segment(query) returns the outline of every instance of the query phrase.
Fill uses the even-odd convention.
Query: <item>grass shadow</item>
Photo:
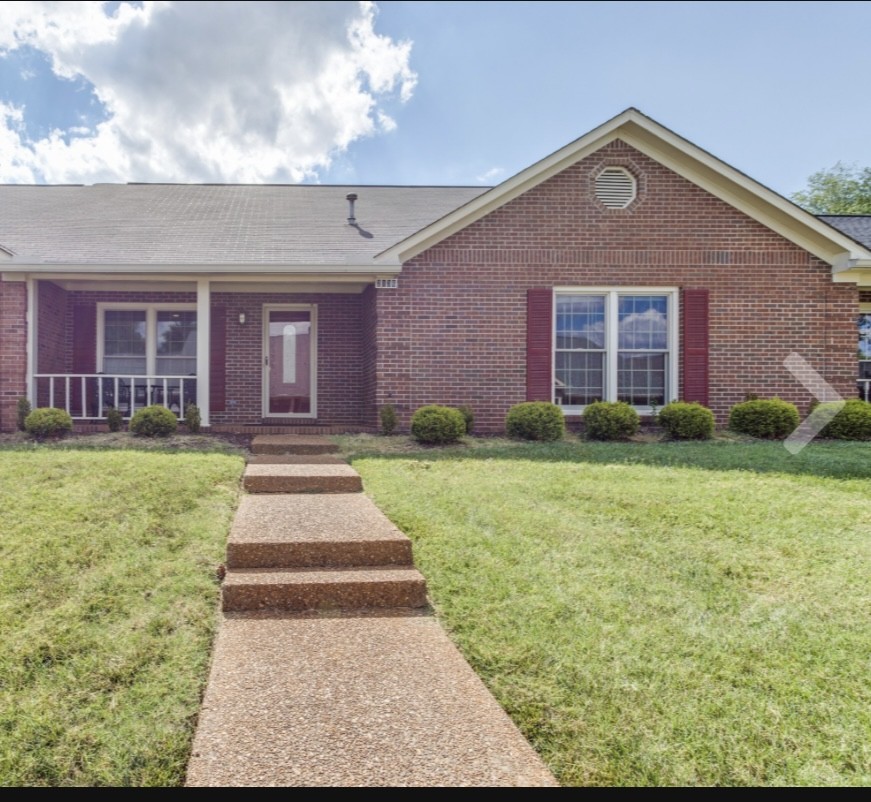
[[[454,446],[425,448],[411,442],[408,438],[382,437],[358,438],[339,439],[343,454],[350,462],[365,458],[424,461],[479,460],[483,462],[497,460],[519,460],[537,462],[561,462],[618,465],[645,465],[653,467],[676,467],[715,471],[741,471],[770,474],[805,475],[834,479],[871,479],[871,443],[824,441],[811,443],[796,456],[787,452],[781,442],[745,441],[723,438],[702,442],[639,442],[605,443],[583,441],[573,437],[554,443],[515,442],[499,438],[468,438]]]

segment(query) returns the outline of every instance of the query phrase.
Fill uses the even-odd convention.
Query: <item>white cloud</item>
[[[148,2],[140,8],[124,4],[112,18],[95,2],[0,2],[0,55],[26,44],[46,53],[57,76],[86,78],[108,111],[108,118],[85,136],[64,137],[65,131],[55,131],[43,139],[28,141],[22,128],[22,110],[0,106],[0,181],[60,183],[110,181],[213,181],[246,182],[297,181],[313,177],[330,163],[332,156],[358,138],[393,130],[397,124],[382,106],[386,100],[409,100],[417,79],[409,64],[411,44],[375,33],[376,7],[371,3]]]
[[[475,181],[479,183],[488,184],[494,183],[504,175],[505,169],[501,167],[495,166],[480,175],[476,176]]]

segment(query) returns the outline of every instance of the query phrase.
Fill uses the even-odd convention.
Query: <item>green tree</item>
[[[809,176],[807,190],[794,193],[791,197],[793,201],[813,214],[871,214],[871,167],[859,168],[856,164],[848,165],[838,162],[833,168],[822,170]]]

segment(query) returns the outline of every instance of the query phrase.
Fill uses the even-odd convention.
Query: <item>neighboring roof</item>
[[[377,253],[486,191],[487,187],[401,187],[379,186],[102,184],[89,186],[0,185],[0,247],[14,255],[18,264],[111,265],[149,264],[196,265],[285,265],[370,264]],[[356,193],[356,228],[348,224],[348,193]]]
[[[832,226],[866,247],[871,248],[871,215],[860,215],[817,215],[820,219]]]
[[[623,141],[835,267],[843,269],[871,261],[871,251],[813,216],[801,208],[648,117],[636,109],[630,108],[578,139],[407,238],[384,251],[378,258],[383,263],[405,262],[593,153],[615,140]]]

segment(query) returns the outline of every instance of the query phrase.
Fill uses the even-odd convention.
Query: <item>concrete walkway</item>
[[[363,494],[345,490],[353,470],[328,458],[330,444],[324,439],[271,436],[251,449],[271,456],[253,459],[246,469],[246,484],[254,494],[243,497],[229,540],[222,618],[187,775],[187,786],[555,786],[553,777],[431,615],[426,605],[425,582],[411,564],[411,544]]]

